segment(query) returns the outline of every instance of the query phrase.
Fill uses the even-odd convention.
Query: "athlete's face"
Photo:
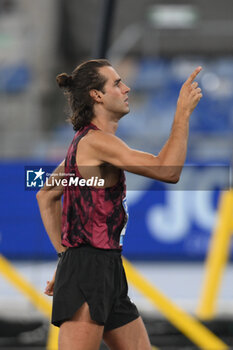
[[[117,73],[111,66],[100,67],[99,71],[107,80],[104,86],[104,92],[102,95],[102,103],[104,108],[111,113],[115,113],[122,116],[130,112],[128,100],[128,95],[130,88],[125,85],[122,81],[120,77]]]

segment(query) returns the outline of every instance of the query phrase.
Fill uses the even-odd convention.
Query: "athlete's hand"
[[[55,271],[54,275],[51,281],[47,281],[47,283],[44,293],[49,296],[53,296],[53,290],[55,281],[56,271]]]
[[[193,81],[202,69],[201,65],[194,70],[194,71],[185,82],[181,88],[177,103],[177,110],[182,114],[188,117],[189,117],[195,108],[202,97],[202,92],[200,88],[198,87],[198,83]]]

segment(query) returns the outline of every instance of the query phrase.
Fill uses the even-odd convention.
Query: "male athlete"
[[[201,90],[194,80],[202,68],[198,67],[181,87],[171,133],[165,145],[157,156],[132,149],[115,135],[120,119],[129,112],[128,95],[131,89],[125,85],[116,71],[106,60],[93,60],[85,62],[76,68],[70,77],[64,73],[57,77],[58,85],[65,90],[72,112],[71,121],[76,132],[65,159],[54,173],[73,173],[80,178],[88,179],[93,176],[105,179],[104,188],[74,186],[54,189],[46,188],[38,192],[37,197],[43,222],[52,243],[61,257],[54,277],[47,285],[45,293],[53,296],[53,306],[52,323],[60,327],[59,340],[59,350],[95,350],[99,349],[102,338],[111,350],[150,350],[151,346],[145,327],[136,307],[129,299],[126,279],[121,259],[121,253],[127,218],[125,203],[125,185],[124,170],[165,182],[177,183],[186,157],[190,116],[202,96]],[[61,202],[63,194],[63,211]]]

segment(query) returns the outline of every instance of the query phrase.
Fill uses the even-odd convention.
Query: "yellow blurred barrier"
[[[48,319],[50,320],[52,307],[50,302],[47,299],[47,298],[37,291],[35,287],[34,287],[22,277],[10,263],[0,254],[0,272],[5,278],[7,280],[23,294],[26,298],[30,300],[33,305]],[[58,331],[55,326],[50,326],[49,335],[48,339],[47,350],[58,350]]]
[[[46,350],[57,350],[58,348],[58,342],[59,328],[54,326],[51,323],[50,325],[48,337],[47,346],[46,345]]]
[[[199,347],[204,350],[226,350],[230,348],[203,325],[195,319],[186,313],[173,303],[158,290],[149,282],[124,258],[123,261],[127,276],[129,282],[135,287],[154,304],[159,311],[178,329],[185,335],[194,343]]]
[[[218,215],[216,226],[213,235],[209,249],[209,253],[206,261],[205,276],[199,304],[197,311],[198,317],[205,320],[213,318],[216,309],[217,299],[220,284],[225,266],[227,262],[230,248],[230,244],[231,236],[233,232],[233,190],[222,193],[220,200]]]

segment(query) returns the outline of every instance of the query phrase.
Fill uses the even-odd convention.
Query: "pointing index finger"
[[[202,67],[200,66],[198,67],[197,67],[189,77],[186,82],[189,84],[191,84],[202,69]]]

